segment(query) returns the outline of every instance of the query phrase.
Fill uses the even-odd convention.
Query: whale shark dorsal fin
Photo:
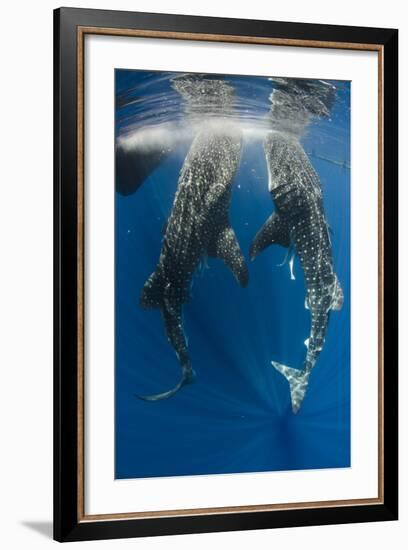
[[[268,219],[256,235],[250,249],[250,258],[253,259],[262,251],[272,244],[276,244],[288,248],[290,245],[290,233],[287,224],[282,220],[277,212],[274,212]]]
[[[230,225],[222,229],[210,243],[208,250],[208,255],[217,258],[222,259],[230,269],[241,286],[244,287],[248,284],[248,271],[244,257],[241,251],[235,234]]]

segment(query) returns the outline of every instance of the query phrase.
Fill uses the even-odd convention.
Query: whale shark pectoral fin
[[[336,275],[333,287],[333,289],[332,302],[330,308],[332,310],[338,311],[342,309],[343,304],[344,300],[344,295],[341,286],[337,277]]]
[[[292,410],[295,415],[299,411],[307,390],[310,371],[307,372],[303,370],[296,369],[286,366],[274,361],[270,362],[275,369],[283,375],[287,380],[289,384],[290,390]]]
[[[290,235],[288,226],[281,218],[277,212],[274,212],[268,219],[255,236],[250,248],[250,258],[252,260],[262,251],[272,244],[278,244],[289,249],[290,243]]]
[[[211,244],[208,250],[209,255],[223,260],[230,269],[239,283],[241,287],[246,287],[248,283],[248,269],[246,265],[244,257],[241,251],[235,234],[232,228],[229,226],[223,229],[217,236],[215,240]]]
[[[184,386],[191,383],[195,380],[196,375],[193,369],[188,370],[184,371],[181,379],[177,385],[172,389],[162,393],[150,395],[143,396],[134,394],[136,398],[146,401],[157,401],[166,399],[174,395]]]

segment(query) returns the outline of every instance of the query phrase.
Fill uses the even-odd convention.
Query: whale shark
[[[244,258],[229,220],[229,210],[233,181],[241,156],[242,138],[240,129],[228,116],[233,97],[233,88],[226,81],[189,75],[175,78],[173,85],[187,102],[187,111],[191,118],[200,118],[200,124],[182,167],[171,212],[165,227],[161,251],[156,268],[143,286],[139,304],[144,308],[156,308],[160,310],[168,340],[175,352],[181,368],[181,379],[175,387],[162,393],[138,397],[151,402],[169,398],[184,386],[194,380],[195,375],[188,352],[187,341],[183,326],[182,307],[190,298],[190,289],[194,273],[202,260],[207,256],[222,259],[243,288],[248,284],[248,272]],[[203,122],[203,112],[206,118]]]
[[[344,299],[340,283],[334,269],[330,230],[325,214],[319,177],[313,168],[300,142],[300,138],[312,116],[328,117],[335,93],[334,87],[327,82],[305,81],[279,79],[277,89],[272,94],[271,120],[273,129],[263,141],[269,177],[268,188],[276,209],[255,236],[250,248],[251,260],[273,243],[287,248],[292,254],[290,262],[292,279],[293,257],[296,253],[304,273],[306,288],[305,307],[310,310],[311,319],[310,336],[305,342],[307,352],[301,369],[290,367],[272,360],[273,367],[286,378],[289,384],[293,414],[297,413],[302,405],[308,386],[311,372],[324,345],[331,310],[340,310]]]

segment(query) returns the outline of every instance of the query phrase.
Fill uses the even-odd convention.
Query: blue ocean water
[[[273,210],[262,141],[246,139],[234,182],[230,212],[230,220],[249,266],[249,286],[240,288],[231,273],[220,260],[209,258],[194,275],[191,301],[184,305],[184,327],[188,340],[189,354],[198,378],[167,401],[145,402],[134,396],[163,392],[174,386],[180,378],[180,368],[174,351],[167,341],[159,310],[143,310],[138,303],[144,283],[156,267],[162,243],[163,227],[170,213],[182,164],[190,143],[187,137],[153,169],[140,187],[124,195],[115,193],[115,478],[129,478],[349,467],[350,463],[350,86],[349,82],[331,81],[338,89],[330,120],[313,120],[301,141],[321,181],[326,217],[331,227],[334,265],[344,293],[343,309],[331,313],[325,345],[310,378],[309,389],[298,415],[292,413],[288,383],[271,365],[271,359],[301,369],[305,354],[304,340],[310,335],[310,312],[304,307],[305,291],[303,272],[297,259],[294,264],[295,280],[291,280],[287,262],[283,264],[287,250],[272,245],[253,261],[249,262],[248,251],[253,238]],[[116,69],[116,138],[147,127],[171,129],[175,138],[186,119],[183,102],[171,87],[172,74]],[[274,84],[268,78],[225,76],[237,92],[237,112],[250,124],[263,120],[270,107],[268,98]]]

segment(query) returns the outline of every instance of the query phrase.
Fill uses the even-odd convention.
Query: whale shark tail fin
[[[292,368],[281,364],[272,360],[273,367],[285,377],[289,383],[291,399],[292,410],[295,415],[299,411],[307,390],[310,373],[311,372]]]
[[[287,248],[290,246],[290,238],[289,229],[287,225],[275,211],[268,219],[255,236],[250,248],[250,259],[252,260],[261,252],[272,244],[277,244]]]
[[[163,400],[168,398],[174,395],[184,386],[191,383],[195,380],[195,371],[191,368],[187,369],[183,369],[182,377],[178,384],[173,388],[165,392],[157,394],[143,396],[139,395],[134,396],[144,401],[151,401],[151,402]]]
[[[241,287],[247,287],[249,276],[244,257],[240,249],[234,230],[229,226],[227,226],[219,233],[210,245],[208,252],[210,256],[222,259],[232,272]]]
[[[181,367],[182,373],[181,379],[177,385],[171,389],[165,392],[157,394],[145,396],[135,396],[146,401],[157,401],[169,398],[174,395],[184,386],[194,381],[195,377],[195,373],[193,369],[188,355],[187,342],[184,332],[182,322],[182,306],[180,302],[176,301],[172,301],[165,297],[161,306],[161,312],[165,326],[166,335],[169,342],[175,351]]]

